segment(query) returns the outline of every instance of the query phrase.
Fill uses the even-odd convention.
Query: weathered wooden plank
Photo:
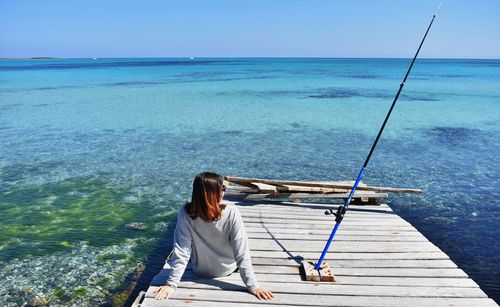
[[[367,230],[352,228],[339,228],[337,232],[338,235],[351,236],[387,236],[400,235],[406,237],[419,237],[426,238],[415,229],[404,229],[396,231],[392,231],[387,229],[373,229]],[[275,230],[271,232],[274,235],[319,235],[330,234],[331,229],[319,229],[311,230],[307,229],[283,228],[272,228]],[[261,226],[255,227],[245,227],[247,234],[261,235],[266,234],[270,234],[269,228],[265,228]]]
[[[324,208],[322,209],[314,210],[302,212],[288,212],[284,210],[283,211],[265,210],[264,209],[258,210],[239,210],[244,216],[251,217],[281,217],[293,219],[304,217],[311,219],[324,219],[329,220],[333,219],[332,216],[325,215],[325,211],[328,211]],[[388,218],[401,219],[400,217],[391,212],[374,213],[370,213],[347,211],[349,212],[345,215],[353,218],[362,219],[372,219],[372,220]]]
[[[249,209],[269,210],[276,211],[299,212],[304,212],[310,210],[322,210],[336,208],[341,204],[321,203],[296,203],[284,201],[282,202],[244,202],[224,201],[224,204],[236,205],[240,210]],[[349,212],[356,213],[377,213],[394,212],[387,204],[381,204],[379,205],[365,205],[361,206],[357,205],[349,205]]]
[[[273,304],[272,301],[268,302],[249,303],[233,302],[222,302],[204,301],[188,299],[180,299],[172,298],[168,300],[156,300],[153,298],[146,297],[140,307],[176,307],[180,306],[201,307],[222,307],[220,306],[229,307],[249,307],[256,306],[256,304],[261,304],[267,306],[292,307],[297,307],[297,305],[292,305],[288,304],[284,305],[280,304],[280,305]]]
[[[402,234],[396,235],[353,235],[339,234],[335,236],[335,241],[351,241],[360,242],[369,241],[376,242],[374,241],[411,242],[429,242],[426,238],[422,236],[407,236]],[[325,242],[328,238],[328,234],[304,234],[276,233],[252,232],[247,232],[248,238],[263,240],[298,240],[300,241],[307,240]]]
[[[276,186],[263,183],[253,182],[250,184],[254,186],[258,189],[259,192],[265,193],[269,193],[272,195],[276,195],[278,192],[278,190]]]
[[[286,213],[280,213],[268,212],[264,213],[252,212],[240,212],[247,218],[266,218],[270,219],[274,218],[279,219],[286,219],[295,221],[299,219],[315,221],[317,220],[322,221],[332,221],[336,219],[330,215],[325,215],[323,209],[319,212],[307,213],[300,214],[296,213],[292,214]],[[359,214],[354,215],[349,213],[345,216],[346,220],[348,218],[353,221],[375,221],[379,220],[384,221],[401,220],[401,218],[393,215],[381,215],[374,217],[373,215]]]
[[[253,220],[258,219],[258,221],[265,221],[272,220],[276,223],[295,223],[298,221],[304,221],[304,223],[317,223],[328,224],[335,223],[335,218],[331,216],[318,215],[316,216],[298,215],[294,217],[284,217],[276,215],[268,214],[269,215],[253,216],[245,216],[243,220]],[[407,222],[399,218],[387,217],[373,218],[375,217],[356,217],[351,215],[344,217],[344,221],[348,221],[350,223],[366,223],[379,224],[379,222],[388,223],[398,223],[407,225]]]
[[[352,276],[344,275],[342,276],[338,276],[334,284],[357,285],[392,286],[426,287],[455,287],[462,288],[467,287],[480,288],[472,279],[467,278],[445,277],[412,277],[390,276]],[[297,275],[282,274],[255,273],[256,279],[260,282],[285,283],[303,283],[303,281],[298,281]],[[182,279],[184,281],[190,281],[200,279],[191,271],[186,271]],[[167,275],[166,270],[162,270],[155,278],[157,278],[159,282],[158,284],[164,284]],[[223,280],[229,280],[240,281],[241,279],[240,275],[236,273],[226,277],[222,277]]]
[[[351,298],[349,302],[343,300],[342,306],[400,306],[403,304],[410,304],[407,306],[421,305],[433,307],[434,306],[467,306],[471,307],[482,306],[488,307],[492,306],[496,306],[492,300],[483,298],[465,299],[459,299],[453,298],[446,301],[442,301],[436,298],[422,299],[416,303],[414,298],[413,300],[413,305],[409,301],[405,300],[398,304],[397,299],[386,300],[387,304],[383,304],[383,299],[373,300],[373,304],[370,304],[370,298],[366,298],[362,301],[353,299]],[[172,299],[169,301],[158,301],[152,298],[146,298],[141,306],[148,307],[148,306],[155,307],[187,306],[198,307],[221,307],[221,302],[207,301],[200,301],[189,299]],[[272,301],[259,301],[250,303],[234,302],[224,302],[223,307],[247,307],[259,305],[286,307],[292,307],[303,306],[289,303],[285,304],[281,303],[275,303]],[[342,305],[333,298],[330,300],[334,302],[334,305],[338,306]],[[332,306],[331,301],[329,306]]]
[[[334,225],[316,225],[298,224],[294,226],[289,224],[287,225],[279,224],[245,223],[244,228],[250,232],[273,232],[279,233],[286,229],[290,229],[291,233],[300,232],[305,232],[315,234],[330,233]],[[411,226],[377,225],[362,225],[342,224],[338,231],[359,231],[376,231],[399,232],[412,232],[419,233],[416,229]]]
[[[346,259],[348,260],[329,260],[330,266],[336,268],[342,267],[373,268],[457,268],[456,264],[447,259],[431,260],[394,260],[382,259],[372,260],[360,259],[352,260]],[[293,266],[300,266],[295,260],[279,258],[268,258],[253,257],[251,262],[255,265]]]
[[[315,221],[312,225],[311,221],[299,219],[278,219],[262,217],[243,217],[243,223],[262,223],[267,224],[283,224],[281,225],[292,224],[296,225],[298,224],[302,224],[314,226],[330,226],[335,224],[335,219],[320,221],[321,220]],[[350,219],[347,215],[344,219],[343,224],[358,225],[375,225],[408,226],[412,225],[401,219],[382,219],[378,220],[358,219]]]
[[[365,238],[367,239],[362,241],[369,241],[372,236],[374,241],[381,241],[377,239],[387,238],[397,240],[398,238],[404,241],[423,241],[427,242],[428,240],[414,229],[387,227],[380,226],[373,228],[364,227],[360,229],[351,227],[347,228],[339,228],[337,235],[346,239],[351,238],[354,240],[357,238]],[[245,227],[248,237],[263,238],[273,238],[287,240],[300,240],[303,238],[309,240],[309,239],[313,240],[326,241],[331,232],[331,228],[299,228],[291,229],[287,232],[285,227],[262,227],[256,226],[254,227]]]
[[[277,195],[285,195],[292,199],[322,198],[341,199],[347,199],[350,194],[346,192],[347,193],[335,193],[323,194],[317,193],[311,194],[307,193],[286,193],[288,194],[282,193]],[[383,193],[360,191],[356,191],[352,197],[352,199],[360,198],[373,199],[383,199],[388,197],[388,193]]]
[[[267,222],[261,221],[244,221],[245,228],[249,227],[284,228],[316,229],[332,229],[336,222],[328,223],[283,223],[268,221]],[[369,223],[355,222],[346,222],[342,224],[342,228],[353,229],[357,229],[361,230],[366,229],[380,229],[383,227],[390,229],[399,230],[409,229],[410,230],[415,230],[412,226],[408,224],[406,225],[402,223],[398,224],[378,222]]]
[[[309,228],[307,225],[297,225],[297,227],[291,228],[282,225],[252,224],[245,224],[245,230],[249,232],[260,232],[277,234],[280,233],[286,233],[286,229],[289,229],[291,233],[320,234],[325,234],[329,235],[334,227],[314,227],[312,224]],[[411,232],[416,234],[418,231],[411,227],[378,226],[360,226],[348,225],[344,225],[337,230],[339,234],[346,232],[347,233],[353,231],[378,231],[395,232],[405,233]]]
[[[278,283],[260,282],[259,285],[264,288],[268,289],[277,295],[281,293],[287,293],[323,295],[345,295],[368,296],[405,297],[479,297],[487,297],[480,288],[464,287],[439,287],[439,288],[428,286],[416,287],[396,286],[392,287],[382,286],[350,285],[338,284],[335,282],[325,282],[311,281],[313,282],[289,283]],[[245,287],[241,280],[217,279],[198,279],[190,281],[184,281],[179,284],[179,288],[191,288],[234,291],[244,291]]]
[[[346,182],[322,182],[300,181],[276,180],[265,179],[251,178],[235,177],[231,176],[226,176],[225,179],[231,182],[236,183],[261,183],[273,185],[291,185],[307,187],[317,187],[334,188],[338,188],[350,190],[354,183],[350,181]],[[422,190],[418,189],[401,188],[383,187],[367,186],[366,184],[360,183],[357,189],[359,190],[383,192],[406,193],[422,193]]]
[[[292,202],[297,203],[302,199],[347,199],[350,194],[346,192],[347,193],[299,193],[279,192],[271,190],[271,186],[260,188],[259,187],[258,192],[245,194],[241,194],[241,196],[247,199],[259,200],[270,199],[283,199],[288,198],[292,200]],[[353,201],[360,198],[362,202],[367,202],[370,200],[379,200],[384,199],[388,197],[388,193],[380,193],[374,192],[358,191],[351,197]]]
[[[364,242],[361,244],[357,242],[341,241],[336,241],[331,250],[346,252],[409,252],[413,251],[417,252],[430,251],[441,251],[436,246],[429,242]],[[277,251],[285,249],[290,252],[322,252],[325,244],[326,243],[317,241],[305,241],[299,242],[296,240],[280,240],[277,242],[273,240],[267,240],[249,239],[250,248],[255,251],[259,250],[270,251]]]
[[[333,217],[325,215],[325,211],[330,208],[336,210],[337,206],[333,207],[327,208],[312,209],[305,211],[297,211],[297,212],[286,210],[278,210],[250,209],[238,210],[248,217],[258,215],[256,216],[281,217],[294,218],[303,216],[308,217],[321,218],[328,219]],[[373,219],[380,218],[387,218],[402,219],[392,212],[384,212],[378,213],[375,216],[374,213],[367,212],[353,211],[348,211],[349,216],[363,218],[361,217]]]
[[[268,211],[247,211],[239,210],[245,217],[274,218],[285,219],[290,219],[295,220],[298,218],[302,218],[310,220],[335,220],[331,215],[325,215],[325,209],[320,210],[310,211],[299,213],[280,212]],[[388,214],[380,214],[376,216],[372,214],[360,213],[353,213],[348,211],[348,212],[345,216],[345,218],[349,217],[353,219],[368,219],[372,220],[385,219],[392,219],[401,220],[401,218],[396,215],[392,213]]]
[[[458,268],[410,268],[412,269],[404,268],[375,268],[353,267],[333,267],[334,274],[337,276],[370,276],[374,277],[378,276],[383,277],[441,277],[468,278],[467,274]],[[297,281],[301,280],[299,269],[299,267],[287,266],[254,265],[254,272],[260,274],[283,274],[294,275]],[[190,266],[185,271],[191,271]]]
[[[424,252],[420,251],[414,252],[385,252],[381,253],[361,252],[341,252],[337,250],[333,250],[326,254],[325,260],[354,259],[372,259],[376,260],[385,259],[391,260],[400,259],[411,259],[415,260],[424,259],[450,259],[445,253],[436,251],[432,252]],[[257,257],[274,258],[287,259],[291,254],[295,257],[302,257],[306,259],[311,259],[318,258],[322,254],[319,252],[299,252],[290,254],[284,251],[258,251],[250,250],[251,257]]]
[[[341,188],[343,189],[335,188],[313,187],[299,186],[295,185],[278,185],[276,186],[279,192],[299,192],[320,193],[345,193],[349,191],[349,189]]]
[[[291,217],[284,218],[278,215],[271,215],[264,216],[264,215],[247,216],[243,216],[243,221],[263,222],[286,223],[297,223],[301,222],[307,224],[311,223],[312,219],[314,222],[326,224],[335,223],[334,217],[330,216],[325,218],[324,214],[315,216],[312,218],[302,218],[301,216]],[[380,218],[358,217],[346,214],[343,221],[348,221],[352,223],[381,224],[400,224],[409,225],[408,222],[400,218],[393,218],[389,217],[385,218]]]
[[[245,227],[248,236],[254,236],[263,239],[273,237],[293,240],[314,238],[314,236],[318,236],[320,240],[325,239],[325,234],[327,234],[327,239],[332,229],[309,229],[303,228],[293,229],[289,232],[285,230],[289,228],[273,228],[273,230],[267,227],[259,226],[255,227]],[[337,235],[344,237],[353,237],[351,238],[361,237],[368,238],[373,237],[374,240],[378,238],[386,238],[406,240],[428,240],[417,231],[413,229],[405,229],[392,231],[390,230],[381,230],[377,229],[371,230],[361,230],[350,228],[338,228]]]
[[[354,267],[337,267],[333,266],[333,273],[337,276],[370,276],[374,277],[378,276],[383,277],[440,277],[467,278],[467,275],[461,270],[457,268],[413,268],[409,269],[405,267],[401,268],[376,268]],[[298,266],[280,266],[258,265],[254,265],[254,272],[260,274],[281,274],[294,275],[297,281],[301,280],[300,272]],[[186,271],[191,271],[189,265]]]
[[[461,270],[456,268],[410,268],[412,269],[404,268],[357,268],[341,267],[343,268],[334,267],[333,269],[335,276],[387,276],[414,277],[445,277],[468,278],[467,274]],[[298,267],[275,266],[254,265],[254,272],[262,274],[291,274],[297,276],[297,281],[301,280]]]
[[[277,202],[280,206],[276,208],[271,205],[237,206],[240,212],[246,212],[266,214],[268,213],[272,214],[276,214],[305,215],[319,215],[324,214],[325,211],[330,209],[335,210],[337,209],[338,205],[328,204],[322,204],[320,205],[316,203],[312,204],[304,204],[302,203],[290,205]],[[397,216],[393,211],[386,208],[382,205],[378,208],[373,208],[373,206],[358,206],[350,205],[348,211],[351,216],[359,216],[370,217],[376,218],[382,216],[390,216],[392,217]],[[309,208],[305,206],[311,206]],[[300,208],[293,207],[295,206]]]
[[[322,217],[329,218],[325,215],[325,211],[331,209],[336,211],[337,206],[329,206],[327,207],[323,207],[302,211],[281,209],[279,210],[270,209],[266,207],[246,209],[242,209],[239,207],[240,211],[243,215],[250,214],[270,215],[274,216],[281,215],[287,215],[291,217],[309,216],[316,217]],[[362,218],[361,217],[374,219],[386,217],[390,218],[391,217],[396,219],[401,218],[391,211],[376,211],[372,209],[366,209],[366,211],[356,210],[352,210],[350,205],[347,215],[345,215]]]
[[[297,214],[279,213],[267,212],[263,213],[253,212],[240,212],[247,218],[263,218],[267,219],[290,220],[295,221],[299,219],[301,220],[316,221],[331,221],[335,219],[330,215],[325,215],[323,210],[312,213],[314,214],[303,213],[305,214]],[[354,221],[372,221],[376,220],[387,221],[402,220],[400,217],[392,215],[383,215],[376,217],[368,215],[354,215],[347,213],[345,219],[349,218]]]
[[[259,300],[247,292],[241,291],[225,291],[201,289],[181,288],[176,291],[173,297],[177,300],[188,300],[189,305],[196,300],[203,301],[207,307],[206,302],[224,302],[224,306],[228,302],[254,304],[288,304],[292,303],[297,306],[330,306],[334,305],[343,306],[414,306],[418,305],[422,306],[497,306],[491,299],[483,298],[459,298],[453,297],[449,298],[421,297],[388,297],[372,296],[330,295],[306,295],[302,294],[288,293],[281,295],[277,294],[273,300],[268,302]],[[153,298],[153,293],[147,292],[144,304],[153,304],[150,306],[162,306],[161,301],[151,302],[146,298]]]
[[[295,215],[300,215],[304,214],[311,215],[321,214],[325,212],[325,210],[332,209],[336,210],[339,205],[327,204],[320,205],[316,204],[294,204],[294,206],[298,206],[298,208],[288,205],[280,205],[278,208],[271,205],[240,206],[238,206],[239,212],[265,214],[270,213],[275,214],[277,213]],[[375,218],[381,216],[387,216],[398,217],[395,213],[382,205],[376,208],[372,206],[359,206],[349,205],[349,214],[356,216],[362,216]],[[305,207],[309,205],[311,208]]]

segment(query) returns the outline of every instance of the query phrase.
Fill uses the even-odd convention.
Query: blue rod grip
[[[362,178],[365,171],[365,167],[362,167],[354,184],[348,197],[348,199],[346,199],[345,205],[347,208]]]
[[[326,254],[335,235],[340,225],[340,222],[338,222],[333,229],[328,240],[320,257],[315,267],[315,270],[319,270]],[[362,178],[365,171],[365,167],[362,167],[354,184],[348,197],[345,202],[344,206],[347,208]]]

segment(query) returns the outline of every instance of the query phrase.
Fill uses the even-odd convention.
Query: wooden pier
[[[154,297],[155,285],[163,284],[168,273],[164,269],[154,279],[147,292],[138,297],[134,305],[143,307],[158,306],[215,306],[219,307],[267,305],[288,306],[498,306],[443,252],[430,242],[409,223],[397,215],[386,205],[351,205],[325,259],[333,269],[336,282],[316,282],[303,280],[298,270],[303,259],[317,261],[335,221],[331,216],[325,216],[324,211],[333,207],[325,204],[236,200],[229,203],[238,207],[243,217],[245,228],[249,238],[254,271],[261,287],[271,290],[276,297],[269,301],[259,300],[247,292],[238,273],[223,278],[209,279],[196,278],[188,267],[177,290],[171,299],[158,301]]]

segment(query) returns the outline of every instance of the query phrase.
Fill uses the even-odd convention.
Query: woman
[[[223,181],[223,177],[214,173],[205,172],[197,175],[193,183],[192,201],[180,209],[174,234],[173,254],[170,261],[171,269],[166,285],[160,287],[155,291],[157,299],[168,299],[174,292],[191,257],[193,272],[199,276],[214,277],[227,276],[238,270],[249,292],[261,299],[273,299],[273,295],[270,291],[260,288],[254,275],[249,250],[247,237],[243,227],[242,218],[236,206],[230,205],[226,206],[219,203],[223,200],[225,188]]]

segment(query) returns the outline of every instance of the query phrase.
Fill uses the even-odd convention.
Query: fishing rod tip
[[[438,15],[437,14],[441,8],[444,1],[445,0],[441,0],[436,11],[434,15]]]

